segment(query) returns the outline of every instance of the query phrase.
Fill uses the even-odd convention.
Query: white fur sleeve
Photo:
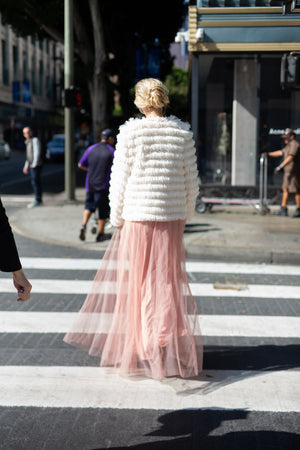
[[[110,221],[112,225],[117,227],[121,226],[123,222],[122,215],[123,209],[125,188],[131,171],[131,159],[129,153],[129,137],[125,124],[120,128],[120,132],[117,138],[117,142],[111,174],[110,183],[109,199],[110,201]]]
[[[190,220],[193,214],[195,207],[196,199],[199,191],[198,180],[198,173],[196,161],[196,151],[192,132],[188,131],[185,138],[184,161],[185,178],[186,200],[187,216],[187,220]]]

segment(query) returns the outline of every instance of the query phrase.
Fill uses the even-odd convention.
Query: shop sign
[[[286,128],[280,129],[278,129],[270,128],[269,133],[269,135],[283,135],[284,132]],[[299,133],[300,135],[300,129],[299,127],[295,129],[292,130],[298,135]]]

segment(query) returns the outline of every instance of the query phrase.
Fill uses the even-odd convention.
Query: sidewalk
[[[204,260],[215,260],[240,263],[251,262],[282,264],[300,264],[300,219],[293,219],[289,217],[277,217],[272,214],[279,206],[271,207],[271,213],[263,217],[251,206],[215,206],[210,213],[201,214],[195,213],[192,219],[187,225],[184,237],[187,258],[198,258]],[[27,209],[24,196],[21,208],[10,217],[11,224],[15,232],[34,239],[38,239],[45,242],[95,251],[105,249],[109,242],[95,243],[95,235],[90,233],[91,225],[87,226],[86,241],[82,242],[78,239],[84,205],[85,189],[76,189],[76,201],[72,202],[66,201],[64,192],[54,196],[44,195],[44,205],[33,209]],[[9,196],[2,198],[4,204],[11,204]],[[291,205],[289,210],[290,215],[294,212],[295,206]]]

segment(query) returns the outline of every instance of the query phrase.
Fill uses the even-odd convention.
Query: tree
[[[165,84],[169,90],[169,94],[172,114],[177,115],[183,119],[183,120],[187,121],[190,115],[188,109],[189,78],[188,71],[182,68],[173,66],[170,74],[168,74],[165,80]]]
[[[88,0],[84,3],[80,0],[74,0],[74,15],[75,51],[83,70],[84,77],[89,88],[94,133],[108,124],[108,93],[115,89],[119,90],[121,103],[125,119],[131,113],[130,102],[130,89],[135,81],[135,49],[137,45],[148,47],[154,45],[155,41],[159,43],[163,55],[161,79],[171,69],[172,63],[168,50],[169,45],[182,23],[186,8],[184,0],[153,0],[147,3],[136,0]],[[64,0],[16,0],[12,3],[5,0],[0,0],[0,9],[3,19],[14,27],[23,35],[37,34],[41,37],[49,37],[55,40],[63,42],[63,20]]]

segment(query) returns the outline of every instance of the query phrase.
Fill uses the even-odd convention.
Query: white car
[[[6,160],[10,158],[11,150],[9,145],[4,139],[0,138],[0,159],[6,159]]]

